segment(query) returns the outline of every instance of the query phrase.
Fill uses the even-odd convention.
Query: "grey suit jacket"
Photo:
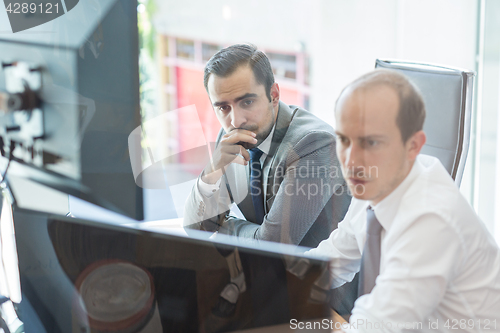
[[[195,185],[185,205],[184,227],[212,231],[248,238],[300,245],[310,247],[316,247],[320,241],[327,238],[331,232],[344,217],[350,202],[350,197],[347,192],[347,186],[342,176],[335,150],[335,135],[332,127],[306,110],[280,102],[278,114],[270,151],[263,164],[263,177],[265,205],[265,216],[262,225],[255,223],[255,214],[249,189],[249,167],[233,163],[227,168],[219,189],[209,198],[203,196]],[[246,219],[239,219],[229,214],[230,207],[233,202],[237,204]],[[225,133],[222,129],[217,139],[217,144]]]

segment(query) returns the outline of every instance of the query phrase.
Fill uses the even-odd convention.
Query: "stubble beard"
[[[242,146],[245,150],[251,149],[257,147],[267,138],[275,124],[275,117],[274,108],[271,107],[270,111],[271,113],[271,120],[267,128],[257,133],[256,131],[259,129],[258,126],[251,126],[247,128],[241,128],[243,129],[251,131],[257,134],[256,136],[257,142],[258,143],[253,144],[246,142],[238,142],[237,144]]]

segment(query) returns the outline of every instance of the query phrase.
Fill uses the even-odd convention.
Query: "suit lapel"
[[[284,103],[280,100],[278,114],[276,122],[276,126],[273,137],[269,153],[266,158],[262,169],[263,171],[263,178],[264,204],[265,212],[268,213],[267,208],[267,198],[271,168],[275,159],[277,151],[289,127],[291,121],[293,117],[292,111],[289,106]]]

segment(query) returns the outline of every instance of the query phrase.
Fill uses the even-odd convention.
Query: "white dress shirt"
[[[500,250],[493,238],[463,196],[438,159],[424,155],[419,155],[410,173],[396,189],[373,208],[376,216],[383,228],[382,232],[380,273],[377,278],[375,286],[371,293],[360,297],[355,304],[349,324],[343,328],[347,332],[494,332],[500,332]],[[361,257],[366,238],[366,209],[370,202],[353,198],[347,214],[336,230],[316,248],[308,253],[332,257],[331,270],[334,288],[350,281],[359,270]]]
[[[208,198],[212,196],[220,187],[222,177],[214,184],[210,184],[206,183],[202,180],[200,175],[198,179],[197,184],[199,190],[202,195]],[[260,149],[263,153],[260,159],[261,167],[264,162],[270,150],[273,136],[275,129],[276,123],[269,134],[263,142],[256,148]]]

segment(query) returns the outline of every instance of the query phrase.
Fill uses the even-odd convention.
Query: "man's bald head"
[[[400,130],[403,144],[415,133],[422,130],[425,118],[425,108],[423,100],[417,88],[403,75],[393,70],[381,69],[377,69],[360,77],[344,88],[336,102],[336,111],[344,99],[358,92],[367,91],[376,87],[385,86],[394,90],[398,96],[399,102],[399,110],[396,122]]]

